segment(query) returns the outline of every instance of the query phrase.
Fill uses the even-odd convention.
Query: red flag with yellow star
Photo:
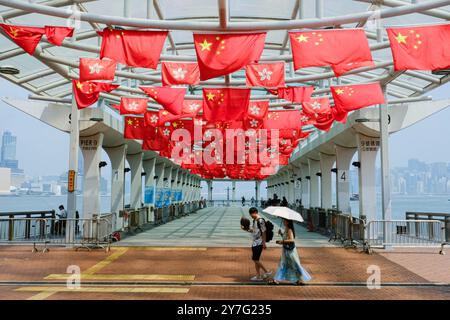
[[[199,84],[200,80],[200,75],[199,68],[197,63],[189,63],[167,62],[161,62],[161,68],[162,82],[163,86],[181,85],[182,84],[195,85]]]
[[[66,37],[71,37],[73,36],[74,28],[55,26],[45,26],[45,34],[47,38],[48,41],[53,44],[59,46],[61,46],[63,42]]]
[[[229,74],[242,68],[247,64],[257,62],[261,55],[264,48],[264,44],[266,33],[247,33],[243,34],[193,34],[195,48],[200,72],[200,80],[205,80]]]
[[[269,111],[268,116],[266,120],[264,120],[264,129],[301,129],[301,115],[300,111],[296,110],[290,110],[286,111],[282,110],[280,111]]]
[[[331,29],[329,30],[321,30],[301,32],[289,32],[290,37],[294,66],[295,70],[307,67],[312,67],[331,66],[336,76],[339,76],[351,70],[366,66],[373,66],[374,64],[364,29]]]
[[[127,139],[135,139],[142,140],[146,137],[146,132],[149,131],[145,126],[144,123],[144,118],[142,117],[133,117],[125,116],[124,119],[125,126],[124,127],[124,138]]]
[[[330,89],[334,100],[336,111],[339,113],[345,113],[350,111],[355,110],[368,106],[377,104],[381,104],[385,103],[384,95],[380,85],[377,81],[377,83],[360,84],[344,86],[331,86]]]
[[[450,68],[450,24],[437,25],[416,27],[386,28],[391,47],[394,63],[394,70],[437,70]]]
[[[250,99],[250,89],[242,88],[219,88],[215,89],[203,88],[203,116],[205,120],[213,122],[218,121],[222,122],[224,121],[243,120],[248,112],[248,107]]]
[[[157,87],[138,87],[143,91],[149,96],[164,107],[167,111],[173,114],[178,115],[182,114],[184,97],[186,92],[186,88]]]
[[[32,56],[42,37],[45,33],[45,30],[43,28],[35,27],[17,26],[13,25],[0,24],[0,26],[9,37],[19,46],[26,52]]]
[[[156,69],[158,64],[162,48],[168,33],[167,31],[151,31],[129,30],[122,30],[106,28],[102,31],[96,32],[102,37],[102,41],[100,53],[100,58],[107,57],[121,63],[129,66]]]
[[[285,79],[284,62],[277,63],[257,64],[250,64],[245,66],[246,76],[246,85],[250,87],[271,87],[276,88],[285,86]]]
[[[98,101],[100,92],[110,92],[119,87],[121,85],[104,83],[86,81],[82,82],[78,80],[72,80],[73,88],[73,94],[75,95],[75,99],[79,110],[88,107]]]

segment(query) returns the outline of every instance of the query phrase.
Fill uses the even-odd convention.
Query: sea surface
[[[407,211],[446,213],[450,213],[450,195],[392,195],[392,219],[404,219]],[[0,213],[7,212],[50,210],[58,210],[58,206],[62,204],[66,206],[67,200],[67,196],[25,196],[11,197],[0,197]],[[111,205],[110,204],[111,200],[110,196],[101,196],[101,212],[106,213],[110,212]],[[355,217],[359,215],[359,201],[350,201],[352,213]],[[82,217],[82,196],[77,196],[77,209]],[[379,195],[377,205],[378,218],[381,218],[381,198]]]

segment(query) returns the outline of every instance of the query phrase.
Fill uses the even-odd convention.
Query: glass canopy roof
[[[288,85],[311,84],[322,94],[328,94],[327,89],[330,85],[365,82],[380,80],[387,84],[387,93],[390,102],[407,101],[412,98],[419,99],[428,91],[448,81],[448,75],[438,75],[423,71],[393,72],[390,48],[386,45],[387,37],[384,26],[442,23],[450,19],[450,1],[425,0],[421,1],[389,0],[381,1],[359,0],[245,0],[114,0],[50,0],[30,2],[26,0],[0,0],[0,14],[4,23],[33,26],[54,25],[65,26],[72,22],[60,16],[59,12],[77,12],[93,14],[89,17],[124,17],[130,21],[146,19],[153,21],[173,21],[180,25],[175,29],[171,29],[160,60],[195,61],[191,24],[210,22],[220,27],[221,15],[225,15],[226,23],[267,23],[266,45],[261,60],[286,61],[286,81]],[[377,42],[377,28],[371,19],[364,19],[339,25],[344,28],[364,27],[372,48],[372,55],[379,68],[343,76],[338,79],[330,74],[330,68],[309,68],[293,71],[287,33],[291,27],[272,28],[275,22],[306,21],[353,15],[364,12],[414,6],[418,8],[425,3],[439,3],[431,9],[405,15],[399,15],[381,19]],[[70,99],[72,93],[70,79],[78,77],[78,58],[98,56],[100,41],[95,31],[103,29],[107,25],[89,19],[75,22],[76,30],[74,38],[65,40],[60,48],[42,40],[34,57],[25,53],[5,35],[0,36],[0,66],[13,66],[21,72],[17,75],[0,75],[8,80],[29,90],[31,95],[47,98]],[[144,96],[136,86],[152,84],[160,85],[160,71],[122,66],[129,76],[117,78],[122,87],[113,93],[101,95],[106,101],[119,102],[120,96],[134,94]],[[252,96],[270,98],[272,108],[289,107],[263,90],[252,90]],[[245,75],[242,70],[231,74],[230,86],[245,86]],[[36,13],[32,6],[53,8],[57,14]],[[201,83],[202,87],[212,85],[225,85],[224,77]],[[200,86],[190,91],[187,98],[200,98]],[[195,32],[208,32],[207,28],[194,27]],[[19,8],[21,3],[29,5],[28,9]],[[128,22],[119,26],[129,28]],[[372,3],[385,3],[378,7]],[[331,23],[322,27],[333,27]],[[223,32],[230,32],[224,27]]]

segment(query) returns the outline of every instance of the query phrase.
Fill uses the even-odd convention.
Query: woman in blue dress
[[[307,281],[311,280],[311,277],[307,271],[302,267],[298,253],[295,244],[295,232],[293,222],[292,220],[283,219],[284,228],[284,232],[280,230],[279,232],[282,236],[283,240],[276,241],[276,243],[282,245],[282,253],[277,271],[271,283],[277,284],[281,281],[293,282],[300,285],[304,285]]]

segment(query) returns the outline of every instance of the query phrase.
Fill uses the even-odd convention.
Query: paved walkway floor
[[[254,275],[254,266],[250,259],[250,248],[229,247],[225,248],[211,247],[115,247],[108,253],[101,251],[77,251],[53,247],[49,253],[32,253],[27,247],[3,247],[0,256],[0,299],[195,299],[389,299],[450,299],[450,283],[442,284],[443,278],[433,280],[414,272],[414,266],[407,268],[378,253],[368,255],[354,249],[336,248],[303,247],[298,249],[303,265],[314,278],[305,286],[282,285],[276,286],[248,280]],[[434,261],[435,265],[431,266],[439,275],[444,273],[442,267],[448,264],[449,256],[442,256],[434,252],[416,252],[414,256],[420,256],[425,260]],[[268,248],[263,254],[262,260],[266,267],[272,270],[276,270],[281,250],[277,248]],[[66,287],[69,266],[79,266],[81,273],[81,289],[71,289]],[[375,266],[380,270],[381,289],[371,289],[367,288],[368,270]]]
[[[276,286],[261,282],[249,281],[255,272],[250,249],[251,235],[241,230],[239,221],[242,215],[247,215],[248,208],[222,208],[206,208],[198,212],[126,238],[112,246],[110,253],[103,250],[85,251],[53,247],[46,253],[32,253],[30,247],[20,246],[0,246],[0,299],[29,299],[33,300],[54,299],[241,299],[249,300],[280,299],[450,299],[450,255],[439,255],[437,249],[397,249],[393,251],[375,250],[375,254],[369,255],[353,248],[344,248],[329,242],[327,237],[314,233],[310,233],[300,226],[296,226],[298,251],[302,264],[314,278],[306,286],[284,285]],[[276,271],[281,252],[280,246],[271,241],[269,248],[263,252],[262,262],[270,270]],[[66,284],[71,272],[78,267],[80,271],[81,287],[77,289],[68,288]],[[374,270],[379,271],[380,289],[368,288],[367,283]],[[280,220],[267,217],[272,220],[277,232]]]
[[[174,220],[162,225],[157,226],[148,230],[126,238],[115,245],[122,246],[192,246],[225,247],[248,247],[251,243],[251,235],[245,232],[240,229],[240,220],[242,216],[249,218],[248,211],[249,207],[212,207],[200,210],[196,213]],[[296,225],[296,238],[297,246],[306,247],[333,247],[339,243],[328,242],[328,238],[317,233],[309,232],[302,226]],[[281,221],[277,218],[263,214],[264,218],[271,220],[275,227],[274,233],[275,235],[273,242],[269,243],[269,246],[277,246],[274,241],[279,237],[277,234]]]

